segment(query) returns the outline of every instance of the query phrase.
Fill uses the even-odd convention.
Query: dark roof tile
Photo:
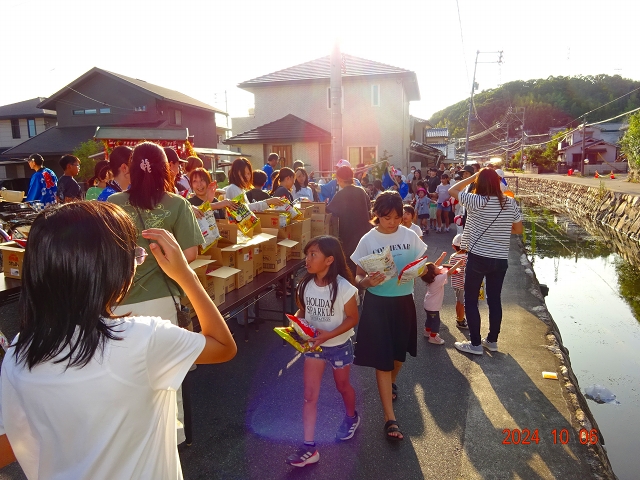
[[[20,118],[31,117],[56,117],[56,111],[37,108],[37,105],[45,99],[37,96],[36,98],[2,106],[0,106],[0,119]]]
[[[61,155],[70,153],[81,143],[93,138],[96,128],[95,126],[82,126],[80,127],[52,127],[37,135],[2,153],[2,157],[7,158],[15,158],[26,157],[33,153],[38,153],[42,155]]]
[[[222,142],[228,145],[233,144],[248,144],[265,143],[269,141],[278,140],[309,142],[330,141],[331,134],[327,131],[294,115],[290,114],[282,118],[229,138]]]

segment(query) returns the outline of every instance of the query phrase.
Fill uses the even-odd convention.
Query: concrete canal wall
[[[602,235],[613,242],[623,258],[636,266],[640,267],[640,258],[636,255],[640,241],[640,196],[635,194],[618,192],[610,190],[604,181],[597,187],[569,183],[552,179],[523,177],[517,177],[517,195],[526,195],[531,202],[543,207],[570,215],[574,221],[582,226],[590,233]]]

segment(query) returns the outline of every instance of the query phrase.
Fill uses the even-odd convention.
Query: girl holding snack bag
[[[314,441],[318,397],[325,364],[329,363],[332,367],[335,384],[343,399],[346,412],[345,417],[336,434],[336,439],[342,441],[352,438],[360,423],[360,417],[355,409],[355,392],[350,382],[350,367],[353,362],[353,346],[351,338],[354,334],[353,328],[358,324],[357,289],[352,283],[352,275],[346,264],[346,260],[339,241],[333,236],[319,236],[311,240],[304,248],[307,273],[298,286],[296,297],[298,308],[295,316],[304,318],[318,333],[312,340],[314,347],[321,346],[321,351],[312,351],[305,353],[304,374],[304,395],[303,418],[304,444],[293,454],[286,458],[286,462],[293,466],[299,467],[318,462],[320,457]]]
[[[282,201],[276,198],[272,198],[262,201],[249,203],[246,195],[246,191],[252,189],[253,174],[251,164],[248,159],[241,157],[233,161],[229,175],[229,184],[225,190],[225,199],[230,200],[235,200],[240,194],[244,202],[252,212],[260,212],[272,206],[277,206],[282,205]]]
[[[414,280],[398,283],[398,273],[408,264],[423,256],[428,248],[415,232],[402,226],[403,206],[402,198],[397,192],[389,191],[382,193],[376,198],[373,208],[375,227],[363,236],[351,258],[357,265],[356,286],[367,290],[363,300],[362,313],[362,321],[359,327],[354,361],[356,365],[372,367],[376,370],[377,385],[384,413],[385,423],[384,427],[387,438],[391,440],[403,440],[403,435],[398,426],[393,409],[392,402],[397,396],[396,378],[408,353],[415,358],[417,349],[417,321],[413,294]],[[395,265],[395,275],[391,278],[380,271],[366,270],[364,259],[389,250]]]
[[[440,345],[444,344],[444,340],[439,336],[440,320],[440,311],[442,307],[444,296],[444,288],[447,283],[450,276],[457,272],[455,271],[464,264],[464,260],[460,260],[448,270],[444,270],[440,265],[448,253],[443,252],[436,262],[427,264],[425,273],[421,278],[427,285],[427,290],[425,295],[423,304],[426,314],[424,336],[428,339],[429,343]]]

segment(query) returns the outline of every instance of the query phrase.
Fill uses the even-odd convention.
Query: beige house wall
[[[5,148],[11,148],[29,139],[27,120],[26,118],[19,118],[20,132],[20,138],[14,139],[12,135],[11,123],[11,119],[0,120],[0,147]],[[36,128],[36,134],[40,134],[52,126],[55,126],[56,122],[55,118],[48,118],[41,117],[35,118]]]
[[[295,142],[290,144],[292,145],[292,156],[294,161],[298,159],[311,166],[305,167],[308,172],[319,170],[319,155],[320,148],[318,142]],[[244,144],[240,145],[227,145],[235,151],[238,147],[243,155],[252,155],[248,159],[250,160],[253,169],[262,169],[265,163],[264,150],[265,144]],[[270,145],[266,143],[267,151],[271,150]],[[287,144],[285,141],[279,144]]]
[[[348,147],[376,147],[379,158],[385,149],[392,157],[392,161],[396,166],[406,168],[408,150],[410,139],[409,102],[406,98],[404,86],[395,79],[346,78],[343,82],[344,101],[343,116],[343,158],[348,158]],[[250,89],[255,98],[255,115],[251,117],[232,118],[233,136],[292,114],[330,132],[331,128],[331,109],[327,108],[329,80],[325,82],[311,84],[261,87]],[[379,85],[379,106],[372,106],[371,87],[375,84]],[[319,154],[319,148],[315,155],[317,165]],[[294,159],[298,157],[294,151]]]

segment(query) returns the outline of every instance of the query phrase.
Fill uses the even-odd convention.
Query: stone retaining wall
[[[608,189],[603,185],[599,188],[573,184],[550,179],[518,177],[517,182],[517,196],[525,195],[534,203],[549,209],[569,214],[573,219],[591,233],[599,234],[613,241],[621,255],[636,266],[640,266],[640,260],[637,253],[640,242],[640,197],[635,195],[613,192]]]

